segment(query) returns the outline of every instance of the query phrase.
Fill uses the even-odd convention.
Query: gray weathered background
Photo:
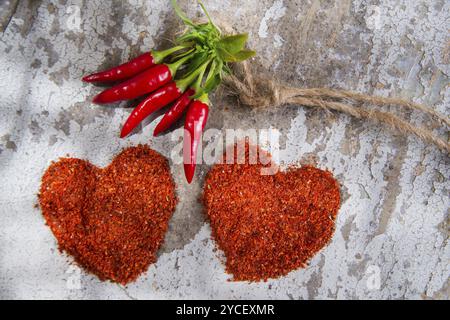
[[[180,26],[167,0],[85,1],[54,1],[1,1],[0,23],[5,29],[0,37],[0,298],[263,298],[308,299],[318,298],[345,299],[368,298],[426,298],[449,299],[450,248],[448,244],[449,184],[449,157],[430,145],[425,145],[414,138],[405,138],[378,125],[355,120],[345,116],[291,106],[267,111],[251,111],[221,99],[215,99],[208,128],[277,128],[282,134],[282,161],[286,163],[314,161],[319,167],[331,170],[342,184],[343,202],[332,243],[315,257],[308,268],[295,271],[283,278],[262,283],[228,282],[198,200],[207,166],[200,167],[198,181],[191,186],[185,184],[180,164],[172,166],[180,201],[158,261],[148,272],[126,288],[102,281],[72,266],[70,258],[59,253],[55,241],[36,206],[40,177],[51,161],[67,154],[88,159],[102,167],[125,146],[147,143],[168,157],[174,145],[170,134],[154,139],[151,135],[155,122],[148,121],[138,134],[123,140],[118,139],[119,128],[130,112],[129,103],[102,107],[91,104],[90,100],[101,89],[80,82],[81,75],[118,64],[149,49],[165,47]],[[450,2],[445,0],[266,0],[262,1],[204,0],[214,19],[233,25],[237,31],[250,33],[250,46],[259,52],[255,62],[280,79],[299,86],[322,86],[347,89],[387,96],[399,96],[432,106],[449,115]],[[192,17],[201,16],[194,0],[183,0],[179,3]],[[426,119],[416,114],[404,114],[412,123],[433,126]]]

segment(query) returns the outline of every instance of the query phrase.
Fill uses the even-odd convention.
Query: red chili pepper
[[[122,129],[120,136],[122,138],[126,136],[140,123],[148,116],[154,112],[162,108],[176,99],[182,95],[182,91],[178,87],[176,82],[170,82],[170,83],[161,88],[153,93],[139,104],[132,112],[128,118]]]
[[[170,128],[170,126],[179,120],[191,101],[191,96],[195,94],[195,90],[189,89],[180,97],[178,99],[173,105],[165,114],[154,130],[153,135],[156,136]]]
[[[82,78],[83,82],[105,82],[121,80],[127,79],[138,73],[151,67],[157,63],[154,58],[151,52],[149,53],[145,53],[135,58],[130,61],[120,65],[107,70],[89,75]]]
[[[183,46],[178,46],[162,51],[152,51],[141,55],[125,63],[107,70],[89,75],[82,78],[82,80],[86,82],[109,82],[127,79],[153,66],[162,62],[164,58],[176,51],[182,50],[186,47]]]
[[[141,96],[147,93],[152,92],[170,82],[178,69],[182,64],[193,56],[189,55],[172,64],[167,65],[165,64],[156,65],[149,69],[124,82],[106,90],[97,95],[93,100],[94,103],[102,104],[115,102],[123,100],[130,100]]]
[[[188,109],[185,122],[183,147],[184,169],[185,175],[188,183],[191,183],[194,175],[196,164],[196,160],[198,147],[201,142],[201,136],[207,121],[209,109],[207,95],[204,95],[199,98],[191,102]]]
[[[206,63],[191,73],[185,78],[170,83],[149,96],[136,107],[130,115],[122,129],[120,137],[122,138],[126,136],[149,115],[153,113],[179,98],[192,82],[197,78],[201,79],[208,63]]]

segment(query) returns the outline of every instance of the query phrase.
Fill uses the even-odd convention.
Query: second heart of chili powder
[[[156,260],[156,253],[162,242],[168,226],[168,222],[176,206],[175,186],[170,171],[167,159],[147,146],[140,145],[123,150],[106,168],[101,169],[84,160],[71,158],[64,158],[50,165],[43,176],[39,199],[43,215],[56,238],[60,249],[73,256],[76,262],[85,269],[95,274],[101,279],[107,279],[124,284],[134,280]]]
[[[216,164],[206,176],[203,198],[205,209],[211,223],[213,236],[219,248],[224,252],[226,259],[226,270],[233,275],[233,280],[259,281],[282,276],[297,268],[304,267],[313,256],[330,241],[334,231],[336,215],[340,204],[340,195],[338,183],[329,172],[309,166],[298,168],[291,168],[285,172],[279,172],[273,175],[261,175],[261,170],[264,166],[259,161],[255,164],[248,164],[250,146],[246,144],[246,164]],[[237,155],[235,146],[235,161]]]

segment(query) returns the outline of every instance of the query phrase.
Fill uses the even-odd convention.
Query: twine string
[[[226,77],[224,82],[228,88],[227,93],[237,97],[239,102],[247,106],[255,108],[275,107],[287,104],[310,107],[318,107],[330,111],[338,111],[360,119],[372,120],[387,125],[405,135],[415,135],[426,143],[432,143],[445,153],[450,153],[450,145],[447,141],[436,136],[431,130],[417,126],[391,112],[378,110],[373,107],[390,106],[395,106],[426,114],[432,120],[437,122],[440,128],[444,128],[447,135],[450,124],[450,118],[427,106],[400,99],[368,95],[345,90],[340,90],[324,88],[302,88],[287,86],[269,78],[255,76],[249,66],[248,62],[244,62],[236,65],[234,74]]]

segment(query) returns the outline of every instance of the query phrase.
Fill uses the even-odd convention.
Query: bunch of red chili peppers
[[[196,24],[186,17],[177,4],[175,0],[171,0],[175,11],[187,26],[187,31],[177,38],[175,46],[164,51],[152,51],[141,55],[128,62],[108,70],[90,75],[83,78],[84,82],[107,82],[124,81],[98,94],[93,101],[99,104],[111,103],[123,100],[130,100],[149,94],[134,109],[122,128],[120,136],[123,138],[130,134],[146,117],[168,105],[173,103],[155,128],[153,135],[155,136],[168,129],[179,120],[186,110],[183,151],[184,169],[187,181],[191,183],[195,171],[197,151],[208,116],[210,103],[207,95],[220,84],[224,73],[230,72],[227,63],[243,61],[253,56],[256,52],[244,49],[247,38],[247,34],[223,36],[220,30],[212,21],[202,3],[198,2],[208,18],[208,23]]]

